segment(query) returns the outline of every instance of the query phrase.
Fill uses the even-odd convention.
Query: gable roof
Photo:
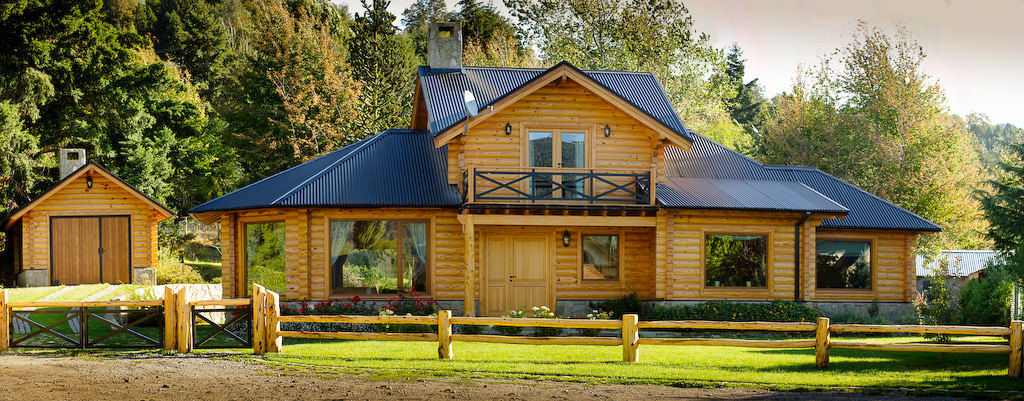
[[[916,256],[916,276],[931,276],[935,270],[939,267],[941,262],[945,261],[950,275],[956,277],[966,277],[985,269],[990,261],[994,261],[1000,256],[999,252],[990,250],[941,250],[937,258],[927,263],[924,257],[920,255]]]
[[[174,216],[174,213],[158,202],[139,190],[108,170],[98,163],[93,161],[90,161],[58,182],[52,187],[24,205],[14,210],[4,225],[5,230],[10,228],[27,213],[44,201],[65,187],[76,179],[88,173],[96,173],[108,179],[155,210],[166,219]]]
[[[670,146],[666,147],[666,164],[669,183],[679,185],[678,179],[783,181],[799,183],[850,210],[843,219],[826,219],[819,227],[832,228],[925,231],[942,231],[941,227],[917,215],[865,191],[855,186],[812,167],[764,165],[719,144],[699,134],[690,132],[694,138],[693,145],[688,152]],[[667,201],[665,207],[682,207]]]
[[[283,171],[191,209],[190,213],[275,207],[318,207],[335,206],[358,207],[415,206],[432,207],[456,207],[462,202],[456,187],[447,183],[446,148],[434,149],[431,134],[425,131],[411,130],[389,130]]]
[[[443,144],[448,139],[441,137],[447,133],[457,134],[456,126],[466,121],[467,115],[463,95],[464,90],[472,91],[480,112],[492,107],[500,107],[501,101],[515,101],[518,96],[531,92],[559,76],[569,75],[585,84],[594,84],[589,88],[602,97],[606,92],[622,102],[621,108],[634,109],[641,114],[640,122],[658,125],[655,129],[665,131],[675,135],[667,137],[679,146],[687,147],[691,139],[689,133],[675,111],[658,81],[651,73],[614,71],[581,71],[568,62],[563,61],[548,69],[532,68],[465,67],[461,69],[434,69],[424,66],[418,68],[418,78],[428,117],[428,131],[439,138],[438,144]],[[487,118],[490,114],[484,114],[470,119],[470,125],[474,124],[474,120]]]

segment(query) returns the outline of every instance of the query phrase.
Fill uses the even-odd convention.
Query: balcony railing
[[[569,168],[529,168],[507,169],[471,168],[463,173],[463,191],[465,200],[469,203],[508,203],[629,204],[652,204],[649,190],[652,179],[652,171]]]

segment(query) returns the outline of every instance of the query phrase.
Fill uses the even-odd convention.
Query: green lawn
[[[1008,359],[1006,355],[949,354],[832,350],[830,368],[822,371],[814,369],[814,350],[787,350],[692,346],[641,346],[641,363],[629,364],[621,362],[621,347],[583,346],[549,346],[454,343],[455,361],[441,361],[436,358],[436,343],[422,342],[303,341],[286,339],[283,353],[263,356],[264,361],[331,367],[349,371],[404,377],[417,377],[422,375],[476,377],[516,378],[603,383],[643,383],[696,386],[732,385],[765,387],[788,390],[850,388],[907,388],[919,392],[943,391],[970,392],[983,390],[1024,391],[1024,380],[1006,377]],[[863,341],[911,342],[922,341],[919,337],[875,337]],[[988,343],[1005,339],[987,339]]]
[[[209,282],[213,279],[222,276],[222,263],[218,262],[208,262],[187,260],[183,263],[192,267],[200,274],[204,281]]]
[[[29,302],[37,300],[47,295],[64,288],[63,286],[51,286],[47,287],[12,288],[4,289],[8,295],[8,302]]]

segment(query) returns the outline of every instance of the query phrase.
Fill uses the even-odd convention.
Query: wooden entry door
[[[52,217],[51,222],[51,280],[54,284],[71,285],[102,283],[131,283],[130,250],[130,218],[126,216],[111,216],[93,217]]]
[[[546,234],[513,234],[489,233],[484,236],[482,250],[483,277],[485,278],[482,311],[484,315],[497,316],[514,309],[545,305],[553,308],[550,290],[550,278],[553,267],[550,262],[550,237]]]

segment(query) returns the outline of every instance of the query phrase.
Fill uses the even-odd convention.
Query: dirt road
[[[898,394],[885,396],[844,393],[790,393],[734,388],[705,389],[642,385],[595,385],[571,383],[426,378],[412,381],[387,381],[366,377],[283,370],[258,364],[191,356],[132,355],[115,358],[101,358],[93,356],[55,356],[47,354],[0,354],[0,400],[34,400],[247,400],[270,399],[355,400],[407,399],[412,400],[563,400],[586,399],[613,400],[641,399],[702,400],[875,400],[884,399],[911,400],[916,398]],[[952,398],[927,398],[927,400],[948,400]]]

